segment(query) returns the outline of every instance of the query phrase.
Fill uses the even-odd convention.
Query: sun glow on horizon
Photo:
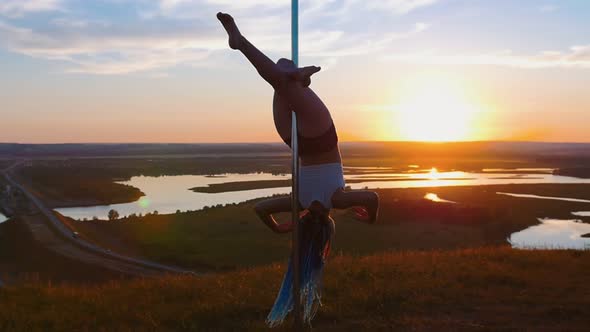
[[[424,76],[416,78],[406,85],[399,102],[393,108],[395,125],[398,129],[399,135],[403,140],[436,142],[473,140],[479,138],[476,124],[478,116],[483,112],[482,107],[476,104],[469,95],[466,87],[455,80],[443,77]]]

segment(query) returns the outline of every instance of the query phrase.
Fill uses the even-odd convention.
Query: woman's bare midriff
[[[314,154],[300,157],[302,167],[303,166],[307,166],[323,164],[334,163],[341,163],[341,158],[340,151],[337,145],[335,148],[327,152]]]

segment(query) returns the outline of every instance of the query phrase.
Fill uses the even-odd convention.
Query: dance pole
[[[301,284],[300,261],[300,235],[301,229],[299,219],[299,169],[298,140],[297,117],[296,113],[292,111],[292,128],[291,137],[292,159],[292,192],[291,196],[292,202],[292,220],[293,224],[292,241],[293,283],[293,288],[294,306],[293,310],[294,316],[294,324],[293,326],[295,331],[301,331],[303,327],[303,316],[300,289]],[[298,0],[292,0],[291,9],[292,60],[298,68]]]

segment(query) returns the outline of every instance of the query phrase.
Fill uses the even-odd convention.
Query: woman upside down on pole
[[[297,68],[291,60],[282,58],[275,63],[248,41],[240,32],[232,17],[228,14],[218,12],[217,17],[228,34],[230,48],[241,51],[262,77],[274,88],[273,113],[276,130],[286,144],[290,146],[291,138],[291,112],[296,112],[298,123],[298,150],[301,164],[299,176],[299,204],[304,211],[301,215],[301,241],[300,245],[301,273],[301,291],[304,310],[304,320],[309,323],[318,308],[320,296],[320,285],[322,269],[329,250],[331,238],[334,232],[334,222],[330,215],[330,210],[353,208],[356,218],[363,222],[374,223],[377,218],[379,202],[377,193],[369,191],[345,191],[343,169],[336,130],[329,111],[322,101],[309,86],[311,82],[311,76],[319,71],[320,67],[312,66]],[[286,233],[293,231],[293,222],[280,224],[274,219],[273,214],[292,211],[291,197],[281,197],[261,201],[255,206],[256,213],[267,226],[276,233]],[[291,263],[274,306],[266,321],[271,327],[281,323],[293,306],[293,298],[291,288],[293,278]]]

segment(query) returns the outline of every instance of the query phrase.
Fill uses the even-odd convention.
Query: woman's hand
[[[369,223],[370,219],[370,216],[368,211],[365,207],[359,206],[353,206],[352,209],[353,210],[355,219],[356,219],[362,222]]]
[[[294,226],[292,221],[289,221],[289,222],[278,224],[275,231],[278,233],[288,233],[292,231]]]

